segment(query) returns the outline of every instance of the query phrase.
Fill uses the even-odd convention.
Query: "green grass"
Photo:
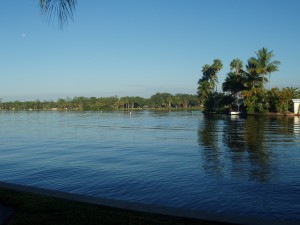
[[[117,225],[121,224],[136,225],[180,225],[184,224],[191,225],[221,225],[222,223],[175,217],[146,213],[114,208],[64,200],[45,196],[0,188],[0,203],[15,209],[15,212],[12,217],[8,222],[7,225],[103,225]]]

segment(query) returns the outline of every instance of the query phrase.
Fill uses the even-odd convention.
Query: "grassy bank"
[[[65,200],[28,193],[0,188],[0,204],[6,205],[15,209],[15,212],[11,219],[8,221],[8,225],[58,225],[99,225],[103,224],[108,225],[124,224],[139,225],[161,225],[177,225],[181,224],[202,225],[220,225],[225,223],[205,221],[167,216],[160,215],[113,208]]]

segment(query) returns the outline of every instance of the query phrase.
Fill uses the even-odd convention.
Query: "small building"
[[[300,99],[292,99],[292,100],[294,104],[294,114],[295,114],[299,115],[300,113]]]

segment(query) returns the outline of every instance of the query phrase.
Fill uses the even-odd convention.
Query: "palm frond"
[[[58,21],[61,28],[62,27],[68,23],[69,19],[74,20],[74,15],[75,9],[77,2],[77,0],[39,0],[39,3],[42,13],[43,14],[48,16],[49,21],[53,19],[53,16],[57,16]]]

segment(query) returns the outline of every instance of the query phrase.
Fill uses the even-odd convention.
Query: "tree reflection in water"
[[[220,131],[221,131],[219,125],[220,120],[216,117],[212,115],[204,115],[204,121],[201,127],[199,127],[198,134],[198,139],[199,145],[203,146],[202,150],[203,162],[203,168],[207,173],[211,173],[218,176],[223,176],[224,163],[222,154],[222,150],[219,145]]]
[[[205,172],[211,175],[218,176],[231,176],[242,179],[252,180],[258,182],[269,182],[276,179],[278,170],[278,152],[273,149],[278,147],[276,141],[282,145],[283,137],[289,142],[293,141],[285,136],[295,135],[295,127],[299,125],[294,123],[294,118],[284,117],[274,117],[250,116],[246,117],[238,116],[234,117],[214,115],[204,115],[203,122],[199,124],[198,137],[198,141],[201,148],[202,161],[202,165]]]
[[[266,182],[270,181],[271,173],[276,173],[276,167],[273,163],[276,161],[276,157],[268,147],[268,143],[266,140],[268,134],[268,130],[269,122],[267,118],[263,117],[258,117],[250,116],[244,119],[235,119],[229,118],[227,121],[227,126],[224,126],[224,144],[228,146],[232,154],[231,161],[232,161],[231,166],[232,175],[235,176],[243,175],[252,180],[256,180],[262,182]]]

